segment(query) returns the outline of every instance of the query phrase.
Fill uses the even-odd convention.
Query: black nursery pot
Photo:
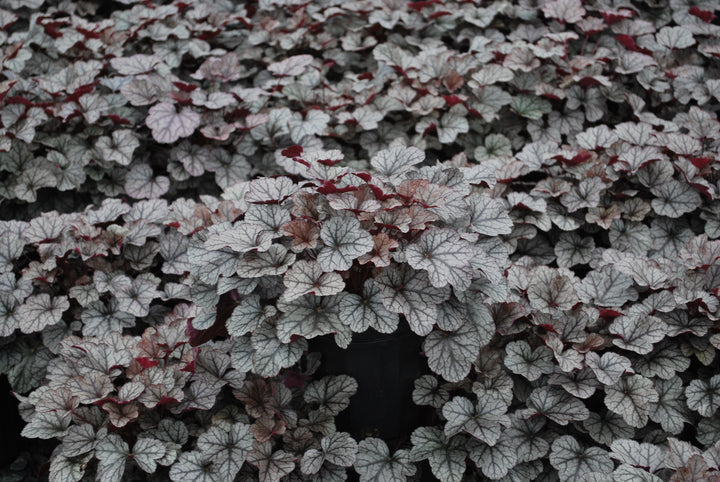
[[[15,460],[24,444],[20,433],[24,425],[18,411],[18,402],[11,392],[11,388],[7,380],[6,376],[0,376],[0,409],[3,419],[0,423],[0,448],[0,469],[4,468]]]
[[[358,391],[350,400],[350,405],[336,417],[337,430],[348,432],[358,439],[372,436],[388,440],[408,438],[414,429],[422,424],[426,412],[412,402],[413,382],[428,370],[425,358],[421,355],[423,338],[410,331],[405,322],[392,334],[382,334],[372,329],[365,332],[353,335],[352,341],[346,350],[336,345],[332,336],[324,336],[310,340],[310,351],[320,352],[322,357],[317,376],[346,374],[351,376],[358,382]]]

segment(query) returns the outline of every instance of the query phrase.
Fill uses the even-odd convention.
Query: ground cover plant
[[[15,451],[5,452],[0,480],[340,481],[475,480],[690,481],[720,478],[720,293],[720,209],[718,187],[720,22],[714,1],[378,1],[84,1],[0,0],[0,378],[9,385],[3,417],[20,416]],[[314,343],[323,339],[349,351],[357,334],[389,336],[404,329],[421,338],[422,373],[412,382],[407,401],[430,413],[393,440],[344,430],[339,420],[364,388],[350,374],[328,374]]]

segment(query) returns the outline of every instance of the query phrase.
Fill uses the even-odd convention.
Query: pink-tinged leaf
[[[66,381],[65,385],[74,393],[80,403],[89,404],[97,402],[106,398],[114,389],[113,383],[109,376],[102,373],[92,372],[81,375],[75,376]]]
[[[223,122],[215,122],[213,123],[207,124],[200,128],[200,131],[206,138],[221,141],[226,141],[229,137],[236,129],[234,125]]]
[[[23,234],[23,238],[29,243],[37,243],[54,239],[58,237],[69,226],[72,221],[72,217],[68,215],[62,215],[54,211],[43,213],[44,214],[31,220],[28,227]]]
[[[130,76],[144,74],[153,70],[163,60],[158,56],[153,54],[149,55],[141,54],[137,54],[129,57],[117,57],[110,60],[110,65],[122,75]]]
[[[704,23],[711,23],[716,17],[713,12],[708,10],[704,10],[696,6],[694,6],[689,8],[688,12],[689,14],[701,19]]]
[[[567,310],[571,309],[579,300],[575,290],[575,279],[562,271],[540,266],[535,269],[532,280],[528,288],[527,293],[528,299],[531,307],[541,312],[550,313]]]
[[[329,205],[333,208],[339,210],[347,210],[355,213],[366,212],[376,212],[380,209],[382,205],[375,197],[371,188],[367,185],[362,185],[356,190],[348,192],[327,194]]]
[[[660,160],[664,158],[661,150],[654,146],[624,146],[625,148],[619,154],[617,159],[627,166],[631,174],[637,173],[637,171],[651,162]]]
[[[164,143],[172,143],[181,138],[190,136],[200,124],[201,120],[201,116],[189,107],[184,107],[178,112],[173,104],[166,102],[162,102],[150,108],[145,124],[151,128],[153,137],[157,142]]]
[[[449,229],[433,229],[424,232],[416,242],[406,247],[405,254],[408,262],[413,268],[427,271],[432,285],[437,288],[441,288],[449,284],[459,291],[465,291],[470,285],[473,272],[470,262],[473,256],[473,251],[470,244],[466,241],[461,239],[456,231]]]
[[[297,76],[302,74],[305,70],[313,61],[313,56],[309,55],[296,55],[268,65],[267,70],[279,77],[290,76]]]
[[[204,61],[200,67],[195,73],[191,74],[191,77],[198,80],[205,80],[226,82],[238,80],[241,76],[244,70],[244,66],[239,63],[238,55],[234,52],[230,52],[220,57],[211,57]]]
[[[283,235],[288,236],[293,238],[291,242],[291,249],[295,252],[300,252],[306,249],[312,249],[316,247],[320,235],[320,231],[314,223],[308,220],[302,219],[296,219],[282,225],[280,231]]]
[[[361,256],[358,259],[359,264],[365,264],[371,262],[377,267],[385,267],[390,265],[390,251],[399,247],[399,242],[382,232],[373,236],[374,245],[372,251]]]
[[[397,189],[397,193],[402,197],[416,201],[419,205],[412,206],[416,208],[426,209],[435,214],[445,221],[456,219],[466,214],[466,205],[463,201],[463,195],[461,191],[452,188],[448,186],[433,183],[423,179],[411,179],[402,182]]]
[[[145,77],[138,77],[122,85],[120,89],[121,94],[134,106],[142,106],[154,104],[158,99],[164,90],[159,81],[153,77],[143,78]]]

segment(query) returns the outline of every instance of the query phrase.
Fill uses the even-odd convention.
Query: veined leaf
[[[423,348],[428,358],[428,364],[433,371],[449,381],[458,382],[467,375],[478,354],[481,340],[479,333],[470,323],[466,323],[456,330],[448,332],[436,330],[427,335],[423,344]]]
[[[178,112],[173,104],[165,102],[161,102],[150,108],[148,116],[145,121],[146,125],[152,130],[153,137],[157,142],[166,144],[173,143],[181,138],[190,136],[201,123],[201,116],[188,107],[184,107]]]
[[[357,295],[353,293],[348,293],[340,300],[340,318],[344,323],[349,325],[352,331],[357,333],[364,332],[370,327],[381,333],[391,333],[396,330],[399,322],[399,317],[397,313],[393,313],[387,310],[383,305],[380,290],[373,281],[373,279],[370,279],[365,282],[362,295]]]
[[[544,374],[552,373],[554,367],[552,351],[546,346],[542,345],[532,350],[529,344],[523,340],[509,342],[505,347],[506,355],[504,361],[505,365],[514,373],[521,375],[531,381],[537,380]]]
[[[219,475],[225,480],[232,480],[240,469],[246,458],[248,451],[253,445],[254,438],[250,430],[250,426],[242,423],[234,423],[228,432],[218,427],[212,427],[198,437],[197,448],[203,456],[213,461],[215,467]]]
[[[317,296],[327,296],[336,294],[344,290],[345,284],[340,274],[335,272],[324,272],[319,263],[315,261],[299,260],[286,272],[283,278],[283,282],[286,288],[282,296],[286,301],[290,301],[306,294],[313,294]]]
[[[385,442],[377,438],[366,438],[358,444],[358,448],[357,459],[354,466],[355,470],[359,473],[361,482],[379,481],[388,482],[405,482],[409,476],[413,476],[416,471],[416,467],[410,460],[409,455],[409,451],[404,449],[398,450],[391,456],[388,448]]]
[[[289,343],[294,335],[302,336],[308,339],[342,330],[343,324],[340,318],[340,301],[345,293],[323,297],[312,295],[306,295],[291,301],[278,300],[277,307],[282,314],[277,323],[277,330],[280,341],[284,343]]]
[[[493,480],[497,480],[506,476],[512,467],[514,467],[518,460],[517,449],[518,441],[510,438],[507,433],[503,433],[494,445],[490,445],[480,442],[473,441],[470,445],[469,456],[482,471],[484,475]]]
[[[552,445],[549,458],[552,466],[557,469],[560,480],[576,480],[581,479],[591,473],[595,472],[608,473],[613,470],[614,465],[607,453],[602,449],[598,447],[591,447],[583,449],[574,437],[567,435],[563,435],[555,440]]]
[[[622,378],[615,385],[606,387],[605,403],[608,409],[622,416],[625,421],[630,425],[637,428],[642,428],[647,424],[650,408],[650,404],[659,400],[659,396],[653,385],[652,381],[639,375],[630,375]]]
[[[686,388],[685,393],[687,399],[687,403],[689,408],[696,411],[705,417],[711,417],[717,410],[720,406],[720,375],[716,375],[706,381],[704,380],[692,380]]]
[[[322,270],[326,272],[348,270],[355,259],[371,250],[374,245],[372,236],[362,228],[359,221],[353,217],[333,217],[326,221],[321,228],[320,236],[325,245],[318,254],[317,259]]]
[[[462,441],[458,436],[448,440],[441,429],[434,427],[421,427],[414,430],[411,436],[412,448],[409,456],[412,461],[419,461],[427,459],[430,464],[432,472],[439,480],[451,482],[460,482],[466,467],[465,462],[467,451]]]
[[[391,312],[403,314],[407,319],[412,330],[419,335],[428,335],[437,319],[438,311],[437,305],[446,300],[450,294],[449,287],[439,288],[433,287],[426,272],[413,270],[409,266],[405,265],[398,267],[390,265],[375,280],[376,287],[380,288],[382,301],[386,309]]]
[[[405,254],[407,261],[413,268],[428,271],[431,284],[440,289],[450,283],[456,290],[463,291],[469,287],[472,277],[472,269],[470,261],[474,253],[469,243],[461,238],[456,231],[449,229],[432,229],[424,232],[416,242],[406,247]]]
[[[25,300],[25,303],[18,308],[16,317],[20,330],[24,333],[31,333],[40,331],[47,326],[53,325],[61,321],[63,312],[69,309],[70,305],[66,296],[51,297],[49,294],[42,293],[40,294],[31,296]]]
[[[255,442],[247,457],[247,461],[258,468],[260,482],[278,482],[286,475],[293,471],[295,467],[295,456],[291,453],[281,450],[273,451],[271,442]]]
[[[510,419],[506,414],[507,406],[503,400],[493,397],[487,397],[478,401],[477,405],[473,406],[472,402],[464,397],[458,396],[445,404],[442,409],[443,415],[447,420],[444,428],[445,436],[450,437],[464,431],[477,439],[489,445],[495,445],[500,437],[502,427],[510,425]]]

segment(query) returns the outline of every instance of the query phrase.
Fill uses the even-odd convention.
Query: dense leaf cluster
[[[58,441],[53,453],[26,454],[1,473],[13,481],[39,472],[53,481],[188,480],[337,481],[356,473],[362,481],[403,481],[419,477],[425,466],[440,480],[567,481],[703,480],[717,476],[720,468],[720,228],[719,177],[720,27],[716,1],[498,1],[494,2],[363,0],[204,2],[0,0],[0,369],[19,399],[25,437]],[[329,335],[343,348],[360,332],[392,333],[407,325],[422,341],[429,371],[415,382],[412,402],[435,410],[436,425],[417,427],[399,447],[374,437],[357,440],[336,428],[335,417],[350,405],[359,385],[348,375],[316,377],[320,360],[307,341]]]

